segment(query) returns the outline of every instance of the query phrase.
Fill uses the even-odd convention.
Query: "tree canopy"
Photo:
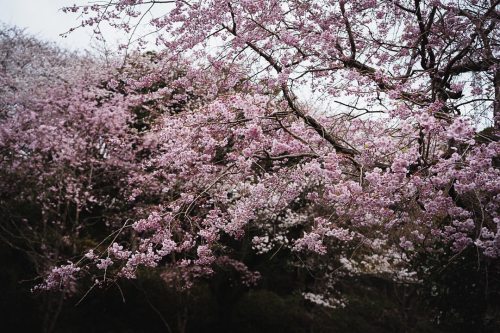
[[[265,279],[265,263],[275,258],[314,277],[296,287],[305,300],[327,308],[341,308],[349,304],[343,293],[343,282],[352,278],[375,277],[401,285],[422,285],[446,275],[446,269],[462,259],[476,268],[498,273],[500,250],[500,87],[499,0],[331,1],[299,0],[275,1],[163,1],[121,0],[64,8],[83,15],[82,26],[94,26],[96,34],[104,23],[130,34],[125,60],[107,61],[67,53],[20,38],[12,38],[13,30],[2,31],[0,43],[1,69],[0,126],[2,238],[32,255],[43,278],[34,289],[75,292],[81,283],[89,289],[136,278],[140,271],[154,271],[168,284],[185,290],[224,271],[251,289]],[[149,37],[154,36],[158,50],[146,52]],[[136,27],[145,24],[151,31],[138,37]]]

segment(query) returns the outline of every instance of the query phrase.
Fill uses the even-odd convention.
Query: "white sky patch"
[[[20,28],[25,28],[28,33],[42,40],[54,42],[63,47],[72,50],[89,50],[94,48],[100,44],[96,39],[91,28],[78,29],[64,38],[60,36],[70,29],[79,25],[82,19],[79,14],[69,13],[63,13],[61,8],[65,6],[89,4],[87,0],[0,0],[0,22],[9,26],[16,26]],[[109,44],[109,48],[113,48],[113,45],[118,45],[117,40],[122,39],[123,35],[106,27],[102,27],[103,34]]]

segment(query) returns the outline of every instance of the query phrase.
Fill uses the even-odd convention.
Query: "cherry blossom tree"
[[[75,117],[90,111],[103,131],[86,137],[95,139],[88,147],[95,147],[113,125],[124,132],[113,132],[103,170],[113,170],[115,157],[128,176],[119,178],[121,200],[137,208],[132,220],[117,226],[111,238],[91,248],[79,259],[54,268],[39,288],[66,288],[87,271],[98,286],[122,277],[134,278],[141,267],[159,267],[166,282],[186,287],[224,267],[235,271],[246,285],[258,284],[259,274],[242,253],[258,257],[286,253],[290,264],[314,272],[315,280],[302,291],[307,300],[329,307],[344,306],[337,283],[351,276],[376,276],[400,283],[419,284],[473,249],[479,265],[497,265],[500,254],[500,172],[498,167],[500,99],[498,1],[300,1],[162,1],[120,0],[101,4],[67,7],[66,11],[83,13],[82,27],[109,24],[130,34],[130,42],[148,37],[136,36],[137,26],[147,23],[162,51],[140,66],[129,52],[129,67],[117,65],[117,71],[95,80],[108,82],[91,96],[92,103],[73,101],[65,105],[82,109]],[[131,139],[127,110],[143,120],[137,139]],[[85,81],[71,84],[72,94],[86,87]],[[76,146],[72,142],[62,155]]]

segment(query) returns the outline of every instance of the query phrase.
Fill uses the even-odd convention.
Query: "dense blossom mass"
[[[345,276],[375,275],[403,283],[419,283],[471,248],[476,249],[478,262],[497,263],[500,256],[500,171],[499,167],[500,89],[499,1],[474,0],[356,1],[162,1],[120,0],[108,4],[65,8],[83,14],[82,26],[111,25],[131,34],[130,41],[135,40],[135,26],[147,24],[155,33],[158,52],[132,52],[130,44],[126,62],[105,62],[56,55],[48,48],[43,59],[62,62],[54,64],[28,62],[27,67],[9,61],[11,55],[3,54],[0,135],[2,204],[38,206],[33,215],[12,217],[11,224],[27,224],[33,238],[29,247],[42,251],[49,260],[39,267],[46,278],[37,289],[75,289],[79,278],[90,278],[93,285],[102,285],[120,278],[134,278],[141,267],[160,268],[163,279],[184,288],[222,268],[234,271],[249,287],[259,282],[260,274],[246,263],[242,251],[252,251],[254,257],[287,253],[289,264],[310,270],[318,278],[302,293],[307,300],[327,307],[344,306],[335,284]],[[110,236],[89,245],[78,242],[82,235],[92,234],[95,228],[108,228]],[[8,38],[3,36],[2,49],[7,50]],[[54,76],[43,75],[48,66]]]

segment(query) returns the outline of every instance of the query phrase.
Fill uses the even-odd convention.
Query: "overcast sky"
[[[61,34],[78,25],[81,20],[77,15],[70,13],[63,13],[60,9],[65,6],[69,6],[73,4],[78,4],[89,3],[85,0],[0,0],[0,22],[9,25],[15,25],[22,28],[26,28],[29,33],[41,39],[53,41],[64,47],[72,49],[89,49],[92,43],[92,31],[88,29],[79,29],[73,32],[66,38],[60,37]],[[107,39],[112,41],[117,39],[120,35],[105,30]],[[93,43],[96,43],[94,38]]]

